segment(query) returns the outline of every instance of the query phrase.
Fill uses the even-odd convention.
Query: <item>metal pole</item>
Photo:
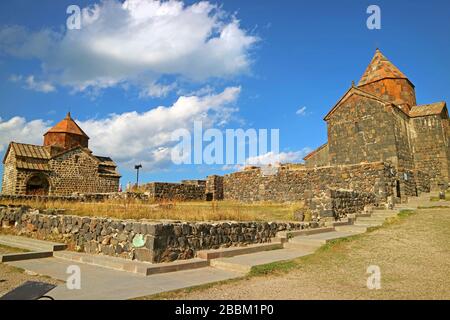
[[[139,169],[143,167],[142,166],[140,163],[139,165],[135,165],[135,170],[136,168],[137,172],[136,187],[140,186],[139,185]]]

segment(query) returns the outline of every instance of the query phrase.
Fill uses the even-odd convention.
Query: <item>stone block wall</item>
[[[206,199],[209,200],[223,200],[224,197],[223,182],[224,177],[216,175],[212,175],[207,177],[206,186]]]
[[[10,207],[0,206],[0,228],[7,229],[16,234],[40,239],[57,241],[67,243],[72,250],[94,254],[101,254],[156,263],[193,258],[198,250],[217,249],[217,248],[269,242],[275,237],[278,231],[306,229],[317,225],[317,223],[250,222],[241,222],[193,223],[189,222],[181,223],[158,223],[141,220],[121,220],[105,218],[86,217],[58,214],[53,211],[46,211],[42,212],[25,207]]]
[[[428,173],[419,170],[415,170],[414,173],[415,178],[418,192],[421,193],[421,192],[428,193],[431,191],[430,177]]]
[[[329,189],[320,192],[314,195],[309,199],[307,199],[307,204],[313,215],[321,217],[331,217],[338,220],[344,217],[348,214],[358,213],[363,211],[366,205],[378,205],[377,199],[374,193],[353,191],[354,190],[334,189]]]
[[[14,194],[16,190],[16,183],[17,171],[16,166],[14,160],[14,150],[10,150],[8,156],[5,160],[4,167],[3,165],[2,187],[2,193],[9,194]]]
[[[132,200],[149,201],[149,195],[144,193],[124,192],[120,193],[116,192],[114,193],[105,193],[83,194],[75,194],[68,196],[60,196],[56,195],[52,196],[38,195],[14,195],[0,194],[0,201],[26,201],[49,202],[59,201],[62,202],[102,202],[108,200]]]
[[[437,188],[439,183],[445,181],[450,181],[450,130],[448,129],[448,125],[444,125],[446,121],[442,119],[438,114],[434,116],[420,117],[411,119],[412,127],[412,136],[414,144],[414,153],[416,168],[418,170],[426,172],[430,177],[430,181],[433,188]]]
[[[171,200],[186,201],[201,200],[205,200],[205,185],[199,185],[193,184],[173,183],[153,182],[147,184],[143,186],[144,190],[149,194],[149,198],[154,201]]]
[[[313,195],[331,188],[337,189],[337,188],[353,190],[357,190],[361,192],[374,193],[380,202],[386,201],[387,197],[393,194],[397,172],[390,164],[381,162],[367,163],[355,165],[308,168],[297,170],[285,170],[281,167],[277,174],[273,175],[263,175],[258,168],[225,175],[223,185],[225,200],[234,200],[246,202],[259,201],[273,201],[277,202],[290,201],[299,201],[307,199]]]

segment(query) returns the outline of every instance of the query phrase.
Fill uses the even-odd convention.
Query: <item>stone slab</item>
[[[222,269],[237,272],[241,272],[245,273],[249,273],[252,267],[259,266],[282,261],[290,260],[307,255],[314,253],[312,250],[290,249],[282,249],[280,250],[276,250],[263,252],[259,252],[245,255],[232,257],[228,258],[223,258],[215,259],[210,261],[211,266]]]
[[[170,263],[161,263],[155,264],[143,262],[116,257],[89,254],[66,251],[54,252],[54,257],[71,261],[102,267],[110,269],[134,273],[145,276],[161,273],[173,272],[183,270],[200,268],[208,266],[208,261],[201,259],[178,260]]]
[[[225,257],[229,257],[263,251],[281,249],[283,248],[283,244],[280,242],[273,242],[269,243],[259,244],[254,245],[250,245],[243,247],[233,247],[225,248],[214,250],[203,250],[197,252],[197,257],[208,260],[220,258]]]

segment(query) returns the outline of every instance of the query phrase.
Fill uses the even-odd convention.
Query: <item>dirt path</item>
[[[315,254],[295,261],[293,269],[275,274],[253,277],[235,282],[213,286],[209,288],[165,294],[157,298],[182,299],[450,299],[450,208],[418,210],[415,214],[400,218],[396,218],[394,222],[382,228],[360,236],[350,241],[342,241],[323,248]],[[366,271],[369,265],[378,265],[381,271],[381,290],[369,290],[366,286],[368,275]]]

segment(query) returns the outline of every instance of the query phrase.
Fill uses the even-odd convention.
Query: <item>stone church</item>
[[[429,104],[417,105],[414,84],[377,49],[373,58],[357,85],[353,84],[331,109],[324,119],[327,123],[328,135],[328,142],[309,154],[304,158],[306,166],[311,168],[315,167],[345,165],[384,161],[389,162],[395,166],[401,180],[415,179],[420,180],[421,171],[429,176],[431,186],[435,188],[442,184],[448,184],[450,175],[450,122],[446,102],[437,102]]]
[[[44,134],[44,146],[11,142],[8,147],[3,160],[2,194],[15,195],[70,195],[76,193],[100,193],[117,192],[119,188],[119,181],[120,177],[116,165],[111,158],[96,156],[88,149],[88,142],[89,138],[71,117],[69,112],[64,119]]]

